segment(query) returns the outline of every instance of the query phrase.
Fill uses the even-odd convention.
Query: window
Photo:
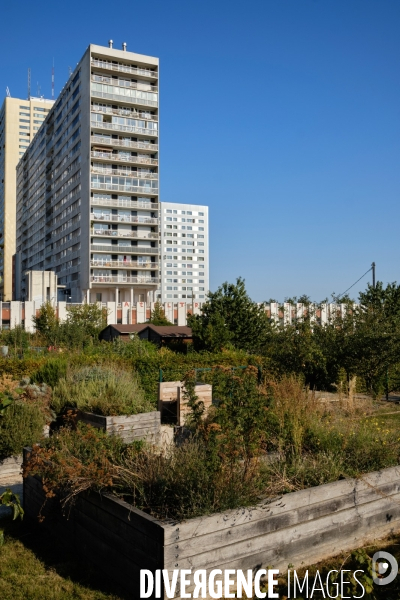
[[[199,283],[204,284],[204,280],[200,280],[199,278]]]
[[[33,122],[36,124],[42,124],[43,121],[39,120],[34,120]]]
[[[192,215],[192,211],[187,211],[187,215]]]
[[[204,216],[204,213],[203,212],[199,212],[198,215],[200,216]]]
[[[199,227],[199,229],[198,227],[199,231],[204,231],[204,227]]]
[[[186,214],[186,212],[187,211],[183,210],[181,212],[182,215]]]
[[[20,124],[21,122],[26,123],[30,123],[30,120],[28,119],[19,119]]]
[[[19,142],[22,143],[29,143],[29,140],[23,139],[19,139]]]
[[[173,214],[177,214],[177,210],[173,210]]]
[[[166,212],[167,213],[172,214],[172,210],[171,209],[167,209]]]
[[[25,110],[29,110],[29,106],[21,106],[20,104],[19,108]]]
[[[166,217],[166,221],[172,222],[170,221],[172,221],[172,217]]]
[[[199,219],[198,222],[203,224],[204,222],[204,220],[203,219]]]
[[[167,294],[167,298],[172,298],[172,294]]]
[[[35,112],[36,111],[49,112],[49,109],[47,109],[39,107],[34,107]],[[40,116],[42,115],[37,115]]]
[[[26,149],[29,147],[27,146],[19,145],[19,148]]]
[[[204,287],[199,287],[199,291],[204,291]]]
[[[168,292],[169,291],[171,290],[172,292],[172,288],[173,287],[169,286],[166,288]]]
[[[28,126],[26,126],[20,125],[19,128],[22,129],[28,129],[29,131],[30,127]]]
[[[167,274],[168,275],[172,275],[172,271],[167,271],[166,275]]]

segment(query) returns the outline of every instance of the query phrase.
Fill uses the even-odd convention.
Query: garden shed
[[[159,346],[173,342],[192,342],[192,332],[191,327],[170,325],[171,326],[158,326],[146,324],[129,324],[123,325],[121,324],[109,325],[99,333],[99,340],[111,341],[118,339],[129,341],[133,335],[138,335],[139,338],[153,342]]]

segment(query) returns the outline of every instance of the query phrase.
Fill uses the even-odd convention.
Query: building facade
[[[158,179],[158,59],[130,52],[113,48],[111,41],[108,47],[90,45],[67,82],[31,145],[22,158],[17,169],[17,219],[16,296],[23,301],[27,294],[26,272],[33,270],[55,271],[58,279],[58,300],[67,296],[73,302],[152,302],[159,282]]]
[[[204,302],[209,288],[209,261],[208,206],[162,202],[160,214],[160,287],[157,293],[157,298],[161,303],[183,301],[187,303],[194,301]]]
[[[51,108],[53,101],[40,98],[23,99],[6,97],[0,110],[0,249],[0,300],[12,301],[13,287],[13,256],[16,250],[16,166],[46,117]]]

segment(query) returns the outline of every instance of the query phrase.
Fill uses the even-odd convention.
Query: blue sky
[[[105,45],[111,37],[118,49],[125,40],[129,50],[160,57],[161,200],[210,205],[211,288],[242,275],[252,299],[259,300],[306,294],[317,300],[345,290],[376,261],[378,279],[385,282],[399,280],[400,259],[400,81],[400,0],[155,0],[146,2],[72,1],[61,3],[21,1],[2,5],[2,58],[0,64],[0,91],[3,96],[8,85],[12,96],[27,96],[27,67],[32,69],[32,94],[36,94],[38,81],[45,97],[51,96],[51,66],[54,58],[56,96],[68,78],[68,67],[76,64],[89,43]],[[367,277],[352,289],[355,294],[366,286]]]

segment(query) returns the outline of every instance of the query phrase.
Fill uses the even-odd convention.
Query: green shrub
[[[24,446],[30,446],[41,441],[43,434],[43,428],[46,423],[46,416],[43,410],[33,403],[27,403],[21,400],[17,400],[7,407],[0,419],[0,459],[15,455],[21,454]]]
[[[65,378],[60,379],[53,391],[52,407],[57,413],[61,413],[65,407],[71,406],[84,411],[92,412],[106,416],[129,415],[152,411],[155,407],[147,401],[135,375],[116,367],[94,366],[80,368],[70,371]]]
[[[67,373],[67,363],[65,359],[59,358],[54,358],[44,363],[37,371],[32,374],[31,379],[32,383],[45,383],[50,386],[54,388],[58,382],[61,378],[65,378]]]

